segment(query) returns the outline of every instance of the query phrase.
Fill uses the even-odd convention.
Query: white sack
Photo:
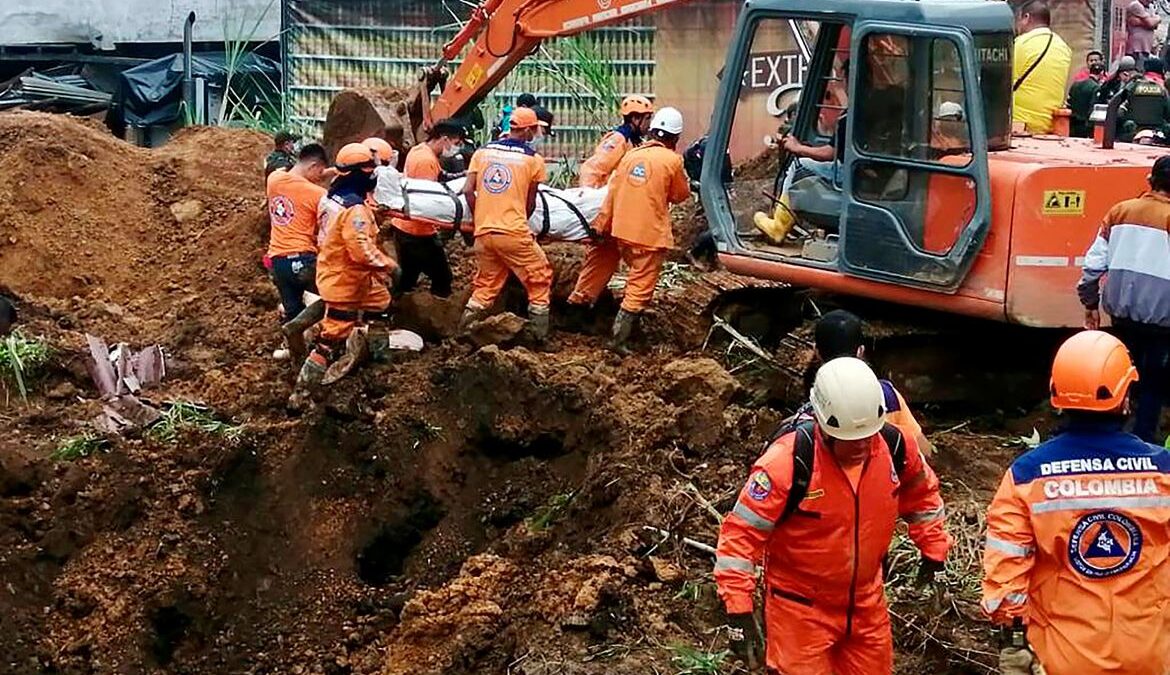
[[[390,166],[377,169],[377,186],[374,193],[375,201],[406,218],[415,217],[437,222],[452,228],[457,224],[469,224],[471,220],[465,200],[461,194],[466,180],[461,178],[445,183],[406,178]],[[606,195],[606,189],[578,188],[561,191],[540,185],[535,212],[529,222],[530,231],[543,239],[553,241],[580,241],[589,237],[590,226],[599,213]]]

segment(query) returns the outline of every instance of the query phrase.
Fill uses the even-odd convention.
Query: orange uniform
[[[346,207],[333,221],[320,251],[317,267],[317,283],[320,295],[326,303],[326,317],[322,323],[322,339],[328,341],[344,341],[359,320],[361,312],[381,312],[389,306],[391,298],[387,285],[390,273],[396,266],[395,262],[383,253],[378,245],[379,230],[372,211],[364,202]]]
[[[1163,675],[1170,671],[1170,471],[1170,453],[1122,431],[1120,419],[1116,422],[1075,422],[1064,432],[1017,459],[1006,473],[990,506],[984,559],[983,608],[996,623],[1008,624],[1019,618],[1027,624],[1027,639],[1048,675],[1123,673],[1127,675]]]
[[[754,568],[762,559],[764,566],[767,667],[787,675],[872,675],[891,672],[893,659],[892,636],[883,589],[882,560],[888,551],[899,516],[909,524],[909,535],[926,559],[944,561],[952,542],[944,527],[945,517],[938,481],[913,439],[890,428],[872,437],[868,457],[856,468],[843,467],[824,444],[821,431],[810,424],[778,438],[755,463],[749,478],[720,531],[714,577],[728,614],[744,614],[753,611]],[[793,480],[797,436],[812,429],[813,463],[805,497],[786,519],[784,512]],[[895,472],[894,454],[884,438],[889,433],[906,445],[902,472]]]
[[[438,181],[441,174],[441,168],[438,156],[426,143],[420,143],[411,148],[407,155],[403,172],[405,177],[431,181]],[[393,228],[414,236],[425,237],[436,235],[437,231],[432,223],[405,219],[396,217],[391,220]]]
[[[507,279],[509,272],[515,273],[527,291],[530,305],[545,308],[550,304],[552,269],[542,249],[537,245],[528,225],[528,197],[531,189],[547,179],[545,161],[527,143],[511,138],[491,143],[476,151],[469,166],[469,180],[475,192],[474,218],[475,249],[478,263],[468,307],[477,310],[487,309],[495,302]]]
[[[278,169],[267,177],[266,188],[270,217],[270,241],[267,253],[272,258],[303,253],[315,253],[317,249],[318,204],[327,191],[308,180],[285,169]]]
[[[629,268],[622,309],[634,313],[642,311],[652,298],[667,252],[674,244],[669,205],[685,201],[691,194],[681,155],[656,141],[650,141],[626,154],[618,165],[601,211],[593,225],[595,231],[610,237],[589,248],[576,286],[569,300],[573,304],[593,304],[618,268],[619,262],[624,260]]]
[[[636,146],[633,136],[633,131],[626,125],[622,125],[606,134],[601,140],[593,153],[581,166],[579,173],[579,187],[588,188],[603,188],[609,181],[611,176],[625,155]]]

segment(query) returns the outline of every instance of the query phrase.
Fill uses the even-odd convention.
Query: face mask
[[[530,143],[534,147],[538,147],[542,146],[546,137],[543,135],[539,135],[534,138]]]
[[[442,151],[441,156],[442,158],[446,158],[448,159],[453,158],[459,155],[460,147],[457,145],[451,145]]]

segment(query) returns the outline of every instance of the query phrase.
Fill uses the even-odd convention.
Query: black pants
[[[273,258],[272,279],[279,292],[283,309],[284,323],[290,321],[304,310],[303,293],[307,291],[317,294],[316,279],[316,255],[308,253],[290,255]]]
[[[1170,330],[1157,326],[1114,318],[1113,325],[1117,335],[1129,349],[1140,378],[1136,386],[1136,396],[1131,400],[1136,406],[1133,433],[1149,442],[1156,442],[1163,404],[1170,375]]]
[[[413,290],[417,285],[420,274],[424,274],[430,279],[432,296],[447,298],[451,295],[453,277],[444,247],[438,236],[416,236],[395,229],[393,233],[398,255],[398,260],[402,273],[399,291],[405,293]]]

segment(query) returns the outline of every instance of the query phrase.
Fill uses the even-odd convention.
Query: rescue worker
[[[445,249],[434,225],[428,222],[395,217],[391,221],[399,264],[402,269],[402,279],[398,291],[404,293],[412,291],[417,284],[420,274],[425,274],[430,281],[431,295],[444,298],[451,296],[453,277]],[[449,120],[438,121],[431,129],[426,142],[415,145],[407,155],[404,174],[408,178],[439,182],[444,178],[440,162],[442,157],[450,157],[458,153],[465,139],[465,133],[463,127]]]
[[[1068,417],[1064,431],[1013,461],[988,508],[982,607],[994,622],[1006,628],[999,670],[1004,675],[1118,673],[1129,675],[1163,675],[1170,671],[1170,563],[1170,454],[1122,430],[1129,404],[1129,390],[1139,376],[1122,342],[1101,331],[1084,331],[1067,340],[1056,353],[1051,376],[1051,403]]]
[[[899,516],[909,524],[909,536],[922,553],[918,578],[928,582],[941,569],[950,548],[938,480],[914,440],[886,423],[885,395],[875,373],[859,359],[847,357],[831,360],[818,370],[811,397],[815,420],[777,438],[755,463],[731,513],[722,522],[713,574],[733,630],[733,648],[756,668],[758,640],[753,611],[756,566],[763,559],[765,592],[766,662],[768,672],[789,675],[875,675],[893,672],[892,634],[884,593],[882,568]]]
[[[1096,330],[1101,326],[1100,308],[1111,317],[1113,327],[1133,355],[1144,381],[1138,388],[1133,432],[1144,440],[1155,443],[1170,370],[1170,261],[1164,253],[1170,243],[1167,227],[1170,222],[1170,155],[1156,159],[1148,180],[1151,190],[1137,198],[1119,202],[1107,213],[1097,236],[1085,255],[1083,273],[1077,287],[1079,298],[1085,309],[1085,328]]]
[[[858,316],[846,310],[839,309],[826,312],[818,321],[814,329],[814,357],[806,371],[806,385],[810,387],[816,372],[822,364],[840,357],[853,357],[864,360],[866,354],[863,322]],[[886,421],[895,426],[906,435],[913,437],[919,447],[928,457],[933,454],[933,446],[924,434],[921,426],[911,411],[905,399],[889,380],[880,379],[887,413]],[[807,403],[792,417],[797,423],[813,419],[811,403]]]
[[[472,233],[478,269],[472,284],[473,289],[460,322],[461,330],[481,318],[495,302],[512,272],[526,288],[531,333],[538,343],[545,343],[549,332],[549,311],[553,270],[543,250],[538,246],[527,222],[535,210],[538,185],[547,180],[545,161],[533,148],[531,142],[540,135],[543,124],[531,108],[517,107],[510,116],[508,137],[488,144],[476,151],[470,164],[464,194],[473,216]],[[465,242],[470,236],[464,232]]]
[[[300,140],[299,136],[289,131],[281,131],[274,135],[274,149],[264,160],[265,174],[266,178],[277,169],[290,169],[297,163],[296,144]]]
[[[377,167],[397,167],[398,161],[398,152],[389,142],[382,138],[378,137],[371,137],[362,141],[362,145],[366,146],[372,154]]]
[[[623,259],[628,267],[625,295],[613,326],[611,348],[623,353],[628,350],[627,343],[637,320],[652,298],[668,251],[674,244],[669,207],[687,200],[691,193],[682,158],[676,150],[683,127],[683,117],[677,109],[667,107],[658,111],[649,125],[650,140],[625,154],[614,173],[602,208],[592,227],[604,239],[590,248],[568,303],[582,307],[593,306]]]
[[[1016,9],[1016,37],[1013,49],[1013,122],[1023,124],[1028,132],[1034,134],[1050,134],[1053,128],[1053,113],[1064,104],[1072,53],[1066,42],[1050,28],[1051,14],[1048,4],[1043,0],[1027,0]]]
[[[375,185],[374,175],[375,161],[371,151],[364,144],[350,143],[341,148],[335,161],[338,173],[329,190],[329,197],[343,208],[332,224],[321,247],[318,260],[317,285],[325,306],[325,313],[314,349],[305,361],[298,377],[297,388],[289,402],[294,408],[324,376],[326,369],[346,352],[353,352],[352,358],[358,358],[358,353],[364,346],[364,331],[354,329],[363,325],[366,318],[386,312],[391,302],[390,287],[399,268],[378,246],[379,228],[367,200]]]
[[[642,143],[643,137],[649,130],[649,126],[654,112],[654,106],[647,98],[637,95],[631,95],[624,98],[620,106],[620,114],[624,121],[603,137],[591,156],[581,165],[579,176],[579,186],[587,188],[600,188],[605,186],[625,154]]]
[[[287,323],[306,308],[302,298],[306,291],[316,293],[316,274],[318,207],[327,190],[318,185],[329,162],[324,148],[318,144],[308,144],[300,150],[296,164],[290,169],[277,169],[268,176],[266,188],[270,219],[270,240],[267,253],[272,262],[272,278],[280,296],[283,313],[282,323]]]

